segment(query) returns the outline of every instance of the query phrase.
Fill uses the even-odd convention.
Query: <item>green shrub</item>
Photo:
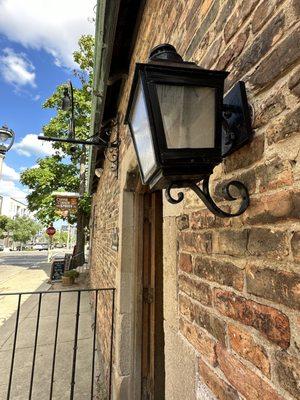
[[[64,277],[67,277],[74,278],[74,279],[79,277],[79,272],[73,269],[73,270],[66,271],[64,274]]]

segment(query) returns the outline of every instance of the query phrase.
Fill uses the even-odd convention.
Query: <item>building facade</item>
[[[113,399],[133,400],[146,399],[188,400],[203,399],[293,400],[300,399],[300,168],[300,0],[184,0],[102,1],[98,3],[97,18],[94,97],[93,104],[93,132],[107,138],[107,124],[111,122],[110,140],[120,139],[118,171],[107,153],[94,149],[90,158],[90,189],[93,196],[90,251],[91,281],[94,287],[116,287],[113,375]],[[229,178],[240,180],[249,188],[251,205],[242,216],[226,219],[215,218],[191,191],[185,190],[185,200],[177,205],[168,204],[162,191],[151,192],[141,183],[136,156],[128,128],[124,121],[136,62],[147,62],[151,48],[162,43],[171,43],[185,61],[192,61],[204,68],[229,71],[225,93],[239,80],[245,81],[249,101],[253,109],[253,141],[216,166],[212,178],[212,191]],[[109,323],[110,301],[107,297],[107,307],[101,307],[98,316],[100,342],[104,344],[100,349],[104,381],[109,372],[110,327]],[[215,198],[224,209],[228,206],[216,189]]]
[[[6,216],[10,218],[21,217],[29,217],[32,215],[31,214],[26,204],[20,201],[8,196],[1,196],[0,194],[0,215],[2,215]]]

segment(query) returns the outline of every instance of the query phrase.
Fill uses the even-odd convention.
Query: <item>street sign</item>
[[[46,229],[46,233],[48,236],[52,236],[56,233],[56,229],[52,226],[51,226]]]

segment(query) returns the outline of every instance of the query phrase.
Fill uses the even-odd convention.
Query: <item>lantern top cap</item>
[[[157,46],[152,49],[149,55],[149,61],[159,61],[164,60],[169,61],[178,62],[182,63],[183,61],[182,57],[178,54],[174,46],[170,44],[166,43]]]

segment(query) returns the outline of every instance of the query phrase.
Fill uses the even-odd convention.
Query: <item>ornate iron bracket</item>
[[[120,127],[119,120],[119,115],[115,120],[111,121],[109,129],[105,130],[105,132],[109,140],[110,137],[113,129],[116,128],[116,134],[115,139],[111,142],[110,143],[110,147],[107,147],[104,152],[105,157],[111,164],[111,171],[115,173],[116,178],[118,178],[119,158],[119,149],[121,141],[120,140],[119,125]]]
[[[184,198],[183,192],[179,192],[176,198],[172,197],[171,190],[177,187],[187,187],[193,190],[196,194],[203,202],[210,211],[215,215],[221,218],[225,218],[238,216],[244,213],[244,211],[249,207],[250,201],[248,190],[245,185],[241,182],[237,181],[231,181],[225,184],[223,188],[223,195],[225,200],[232,201],[237,200],[238,198],[242,199],[239,209],[233,213],[229,213],[219,208],[214,201],[211,196],[209,192],[209,177],[207,177],[202,180],[202,188],[198,186],[195,182],[186,182],[174,183],[170,184],[166,190],[165,194],[168,201],[173,204],[177,204],[181,202]],[[239,191],[240,197],[234,197],[230,192],[231,187],[235,188]]]

